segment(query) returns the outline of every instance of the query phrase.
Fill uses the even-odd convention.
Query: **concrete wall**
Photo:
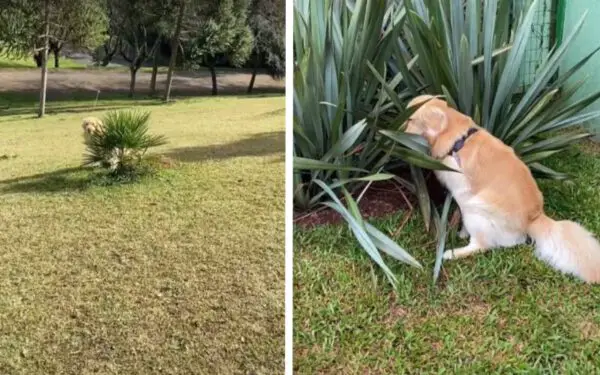
[[[580,32],[567,52],[561,64],[560,69],[564,71],[571,67],[595,48],[600,47],[600,1],[596,0],[560,0],[565,2],[565,13],[563,39],[569,35],[586,10],[588,11],[585,22]],[[587,82],[580,90],[577,97],[572,100],[576,100],[595,91],[600,90],[600,52],[598,52],[581,70],[573,80],[575,82],[587,77]],[[600,134],[600,118],[586,125],[589,129],[597,134]],[[588,111],[593,110],[600,110],[600,101],[597,102],[588,107]]]

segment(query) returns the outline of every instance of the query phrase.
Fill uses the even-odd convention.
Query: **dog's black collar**
[[[471,127],[467,132],[467,133],[458,139],[448,153],[448,155],[452,155],[456,153],[462,149],[463,148],[466,141],[472,134],[476,133],[479,129],[477,128]]]

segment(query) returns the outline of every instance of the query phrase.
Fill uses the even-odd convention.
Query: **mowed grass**
[[[399,294],[394,295],[384,276],[358,247],[349,232],[344,227],[323,227],[308,231],[296,229],[295,233],[294,268],[294,366],[298,374],[434,374],[550,374],[596,374],[600,365],[600,286],[589,286],[552,270],[534,257],[532,246],[495,251],[444,264],[439,287],[431,287],[431,276],[435,254],[433,238],[424,231],[420,218],[415,214],[395,239],[423,263],[425,270],[421,272],[386,258],[400,279]],[[546,210],[553,218],[577,220],[595,234],[600,235],[600,195],[598,185],[600,173],[600,148],[587,144],[552,159],[548,165],[574,174],[573,183],[545,182],[540,183],[546,199]],[[377,222],[377,226],[390,234],[400,226],[404,212]],[[455,247],[463,244],[453,233],[449,246]]]
[[[58,100],[47,101],[45,113],[50,115],[72,113],[79,113],[84,117],[86,113],[124,109],[134,106],[151,106],[162,105],[165,103],[159,98],[141,95],[130,99],[127,94],[115,93],[99,96],[98,100],[95,100],[97,93],[91,92],[75,93],[66,95]],[[16,120],[29,119],[36,115],[39,110],[39,95],[36,93],[0,93],[0,124],[4,122],[12,122]]]
[[[284,97],[227,98],[182,101],[172,105],[134,108],[152,110],[151,131],[168,136],[170,143],[156,151],[179,160],[181,165],[135,184],[104,187],[88,183],[89,172],[78,170],[84,152],[80,124],[83,115],[102,115],[102,112],[51,115],[40,119],[20,119],[0,123],[0,374],[270,374],[283,372],[284,342]]]
[[[12,56],[4,54],[0,54],[0,68],[11,69],[37,68],[36,64],[32,56]],[[84,69],[86,66],[71,59],[62,56],[59,60],[59,64],[60,68],[69,69]],[[48,69],[54,69],[54,57],[51,53],[48,58]]]
[[[104,66],[86,65],[64,56],[61,56],[59,60],[59,68],[54,68],[54,55],[49,53],[48,62],[48,69],[82,69],[99,70],[118,71],[129,72],[129,67],[126,65],[112,65]],[[36,64],[32,56],[15,56],[3,54],[0,54],[0,69],[39,69]],[[236,68],[224,67],[220,67],[216,70],[221,72],[236,71],[240,70]],[[159,66],[157,70],[159,74],[166,74],[168,71],[168,66]],[[145,66],[140,68],[139,72],[152,72],[153,68],[150,66]],[[198,70],[204,70],[209,71],[206,67],[202,67]],[[176,71],[181,69],[176,68]]]

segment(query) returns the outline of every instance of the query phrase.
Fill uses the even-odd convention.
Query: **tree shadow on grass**
[[[266,156],[285,152],[285,131],[279,131],[278,132],[260,133],[233,143],[194,147],[175,148],[163,154],[166,156],[184,162],[197,162],[207,160],[221,160],[235,157],[254,156]]]
[[[88,167],[73,167],[61,169],[55,171],[10,179],[0,181],[0,194],[23,193],[52,193],[63,192],[82,191],[89,187],[91,182],[99,173]]]

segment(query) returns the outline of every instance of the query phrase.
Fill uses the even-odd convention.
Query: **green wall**
[[[595,48],[600,46],[600,1],[596,0],[560,0],[564,2],[564,24],[563,39],[571,32],[585,11],[588,10],[585,22],[580,32],[568,50],[561,64],[560,68],[563,72],[576,63]],[[578,75],[574,78],[572,82],[577,82],[587,76],[587,81],[581,89],[577,97],[572,100],[576,100],[595,91],[600,90],[600,51],[583,67]],[[600,134],[600,118],[586,125],[595,133]],[[588,110],[600,110],[600,100],[588,107]]]

